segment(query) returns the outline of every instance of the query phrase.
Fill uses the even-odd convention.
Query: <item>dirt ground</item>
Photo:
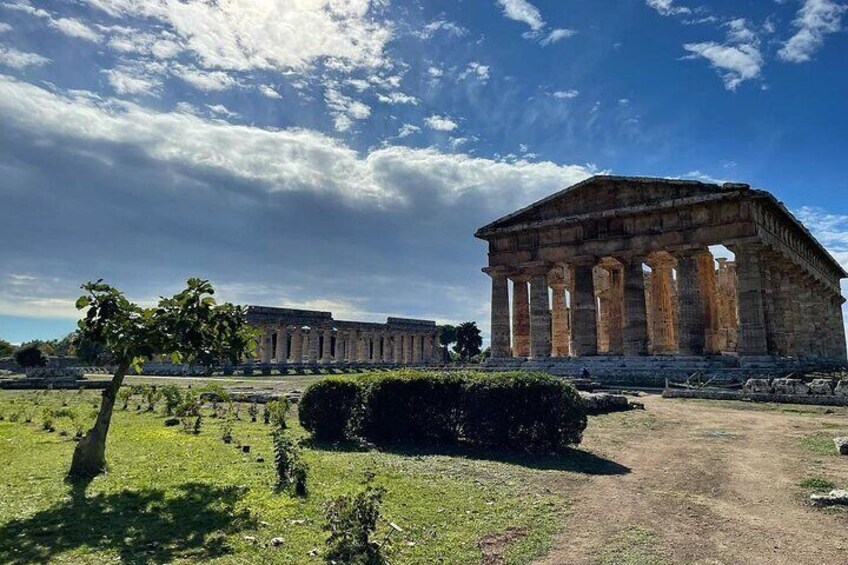
[[[642,398],[647,410],[641,417],[627,419],[634,412],[591,419],[583,448],[629,469],[617,474],[597,474],[584,481],[559,481],[552,476],[550,488],[564,490],[574,503],[550,554],[538,564],[784,564],[799,565],[848,564],[848,512],[813,508],[806,502],[810,491],[799,484],[802,480],[820,476],[843,488],[848,487],[848,457],[837,458],[828,447],[829,438],[848,434],[848,413],[843,409],[826,410],[818,407],[757,406],[707,401],[667,400],[653,395]],[[817,436],[817,444],[810,443],[810,436]]]

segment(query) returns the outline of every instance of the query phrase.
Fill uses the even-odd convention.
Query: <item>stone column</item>
[[[846,354],[846,337],[842,306],[846,300],[841,294],[837,294],[834,299],[834,311],[833,315],[834,319],[835,343],[835,359],[845,362],[848,357]]]
[[[396,365],[402,363],[403,357],[403,346],[402,348],[403,339],[401,335],[397,333],[392,333],[393,356],[393,361]]]
[[[715,260],[709,251],[705,250],[697,256],[700,286],[704,310],[704,352],[708,354],[719,353],[719,320],[717,296]]]
[[[270,364],[273,353],[273,342],[272,333],[269,328],[263,328],[261,352],[261,356],[260,357],[262,364]]]
[[[280,325],[277,332],[277,341],[275,355],[276,362],[281,365],[286,363],[288,355],[288,336],[286,326]]]
[[[320,345],[319,334],[319,330],[315,327],[311,327],[309,331],[309,342],[308,357],[310,363],[317,363],[319,357],[320,351],[319,347]]]
[[[718,268],[716,275],[716,298],[719,323],[719,341],[718,345],[719,351],[735,352],[737,348],[737,331],[738,327],[737,306],[737,285],[736,262],[730,262],[725,258],[717,258]]]
[[[652,269],[651,278],[651,301],[650,306],[652,315],[651,340],[653,353],[669,353],[675,350],[677,341],[674,308],[673,302],[672,273],[674,262],[672,258],[664,254],[656,256],[650,265]]]
[[[303,332],[301,326],[297,326],[292,330],[291,353],[291,361],[296,364],[301,364],[303,361]]]
[[[338,330],[336,337],[336,343],[335,348],[334,359],[337,363],[341,363],[345,361],[345,347],[346,335],[342,330]]]
[[[594,289],[593,271],[594,261],[574,264],[572,267],[574,275],[574,292],[572,298],[572,344],[571,348],[573,355],[580,356],[597,355],[598,351],[597,328],[597,310]]]
[[[622,259],[624,279],[624,311],[623,350],[625,355],[648,355],[648,334],[647,315],[644,280],[645,280],[641,257]]]
[[[530,311],[528,287],[528,283],[530,279],[529,275],[525,273],[519,273],[509,276],[513,283],[513,301],[512,305],[513,309],[512,326],[512,356],[522,358],[530,357]]]
[[[623,354],[623,312],[624,304],[623,273],[621,269],[614,267],[607,267],[610,285],[607,300],[606,310],[607,318],[608,352],[612,354]]]
[[[426,364],[432,364],[433,360],[433,345],[436,335],[424,336],[423,347],[423,362]]]
[[[493,360],[510,357],[510,325],[508,283],[506,268],[498,267],[489,267],[483,270],[492,278],[491,311],[491,352]]]
[[[323,363],[328,364],[332,361],[332,328],[325,328],[322,333],[323,333],[323,345],[321,353],[321,358]]]
[[[565,297],[565,283],[561,276],[549,282],[552,292],[551,310],[552,328],[552,355],[556,357],[569,357],[569,341],[568,322],[567,318],[568,314]]]
[[[422,352],[423,352],[421,335],[416,334],[412,336],[413,344],[412,350],[413,354],[412,363],[417,364],[422,361]]]
[[[383,360],[383,351],[382,334],[378,333],[373,334],[373,355],[375,363],[381,363]]]
[[[705,303],[701,285],[701,263],[699,259],[702,250],[690,250],[677,253],[678,313],[678,353],[685,355],[700,355],[704,354],[705,338]]]
[[[738,245],[733,250],[736,256],[737,270],[737,285],[739,318],[738,343],[738,354],[750,356],[768,355],[765,314],[763,299],[763,284],[762,265],[759,248],[749,245]]]
[[[406,335],[404,343],[404,362],[407,364],[413,364],[413,335]]]
[[[538,262],[527,265],[525,270],[530,276],[530,358],[536,359],[549,358],[551,354],[551,315],[548,288],[548,273],[550,269],[550,265]]]

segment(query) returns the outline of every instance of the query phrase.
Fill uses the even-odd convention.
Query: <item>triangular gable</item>
[[[717,193],[732,189],[747,188],[747,185],[730,184],[726,185],[708,184],[697,181],[653,178],[610,176],[594,176],[536,202],[518,211],[503,217],[478,230],[478,234],[524,223],[541,221],[557,218],[565,218],[598,212],[638,206],[655,204],[666,201]]]

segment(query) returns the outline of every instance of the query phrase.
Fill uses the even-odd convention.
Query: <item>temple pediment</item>
[[[698,181],[637,177],[605,176],[592,177],[536,202],[518,211],[503,217],[485,226],[478,231],[478,236],[507,227],[559,218],[566,218],[621,209],[630,209],[642,206],[656,206],[662,203],[748,190],[748,185],[727,183],[722,185],[703,183]]]

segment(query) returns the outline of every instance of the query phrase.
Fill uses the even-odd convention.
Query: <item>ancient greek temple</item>
[[[723,365],[730,367],[753,363],[758,367],[844,363],[846,354],[840,281],[847,273],[796,218],[770,193],[737,183],[709,184],[689,180],[595,176],[478,229],[475,236],[488,242],[488,266],[482,270],[491,277],[491,363],[508,365],[516,360],[590,359],[605,356],[618,358],[616,367],[626,371],[630,359],[633,367],[650,370],[646,358],[724,358]],[[710,250],[719,247],[726,256],[715,257]]]
[[[330,312],[291,309],[257,306],[249,306],[247,315],[249,323],[261,329],[262,335],[258,345],[257,358],[263,365],[361,365],[365,364],[406,365],[429,365],[442,363],[443,349],[439,343],[439,332],[434,321],[388,317],[386,324],[335,320]]]

